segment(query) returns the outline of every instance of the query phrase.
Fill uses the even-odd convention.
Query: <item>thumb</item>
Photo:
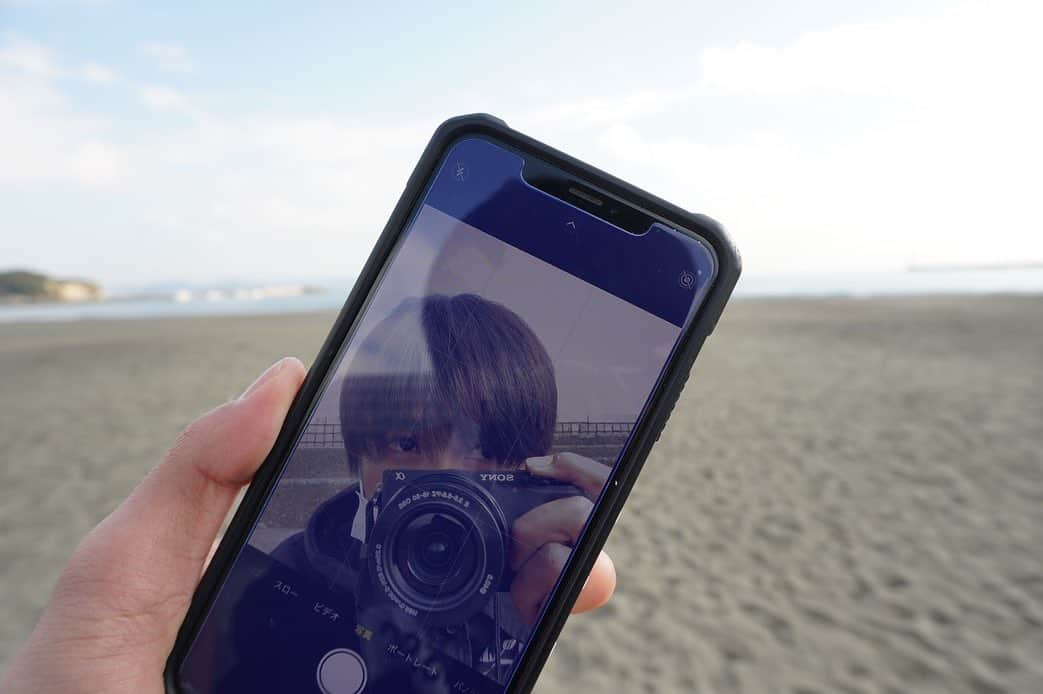
[[[217,408],[189,425],[162,461],[112,514],[87,535],[69,560],[34,631],[0,687],[20,691],[78,691],[93,677],[123,683],[122,691],[150,691],[158,685],[158,677],[189,604],[209,548],[242,485],[248,481],[269,452],[305,373],[302,363],[289,357],[272,366],[237,400]]]
[[[212,543],[238,492],[251,478],[270,451],[304,375],[304,366],[293,357],[280,360],[263,373],[240,397],[198,418],[183,431],[162,461],[139,485],[113,516],[115,522],[141,527],[153,546],[174,551],[192,560],[189,575],[195,579]]]
[[[596,501],[602,491],[611,471],[611,467],[580,455],[568,452],[558,452],[553,454],[528,458],[525,462],[526,469],[534,475],[570,483],[580,488],[588,498]]]
[[[88,535],[76,552],[69,568],[107,585],[109,578],[119,582],[120,599],[132,602],[136,596],[153,604],[164,602],[175,609],[186,608],[216,534],[242,486],[246,484],[269,453],[304,375],[304,367],[296,358],[285,358],[268,369],[242,396],[198,418],[185,429],[162,460],[115,511]]]

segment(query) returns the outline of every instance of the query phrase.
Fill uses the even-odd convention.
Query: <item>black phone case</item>
[[[484,113],[451,118],[440,125],[425,149],[387,223],[294,400],[272,450],[256,474],[197,589],[166,664],[164,679],[167,692],[180,692],[175,674],[241,547],[270,488],[284,464],[328,373],[368,296],[445,152],[461,138],[480,135],[544,160],[609,193],[695,232],[711,245],[717,257],[718,273],[695,317],[680,338],[677,352],[652,396],[648,412],[636,425],[630,444],[606,485],[606,491],[591,518],[583,540],[575,549],[570,563],[537,628],[506,691],[512,694],[530,692],[653,444],[658,438],[687,379],[693,363],[705,339],[712,332],[739,277],[742,261],[720,224],[705,215],[688,212],[508,127],[504,121]]]

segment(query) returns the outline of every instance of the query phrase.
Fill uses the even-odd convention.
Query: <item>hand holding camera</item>
[[[531,474],[546,480],[555,480],[573,485],[583,494],[553,500],[535,507],[515,520],[512,529],[512,547],[511,564],[516,573],[511,589],[512,599],[524,621],[531,625],[536,621],[543,603],[553,588],[593,508],[593,503],[601,492],[608,478],[610,468],[598,462],[573,453],[564,452],[532,458],[526,461],[526,467]]]

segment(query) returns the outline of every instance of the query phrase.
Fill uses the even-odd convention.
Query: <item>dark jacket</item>
[[[362,577],[364,544],[350,535],[359,504],[359,486],[357,482],[321,504],[313,513],[304,531],[291,536],[279,544],[272,552],[272,557],[292,568],[307,574],[317,573],[329,583],[329,587],[343,590],[354,594]]]

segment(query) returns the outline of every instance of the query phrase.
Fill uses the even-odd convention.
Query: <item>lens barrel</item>
[[[369,568],[372,584],[391,602],[406,613],[434,626],[448,626],[462,623],[481,610],[500,584],[507,569],[508,524],[500,508],[488,490],[459,473],[442,471],[419,475],[395,490],[382,506],[368,542],[372,552]]]

